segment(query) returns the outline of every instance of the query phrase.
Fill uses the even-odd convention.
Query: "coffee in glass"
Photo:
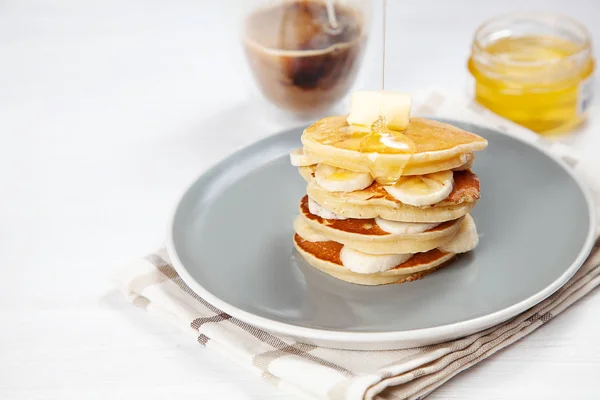
[[[266,98],[282,109],[301,114],[312,114],[322,112],[330,108],[348,92],[357,74],[366,39],[366,5],[370,1],[349,1],[290,0],[274,2],[270,1],[255,9],[246,17],[243,32],[244,49],[254,76],[260,89]]]

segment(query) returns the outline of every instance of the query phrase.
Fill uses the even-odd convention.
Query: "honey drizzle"
[[[378,183],[385,185],[394,185],[400,178],[404,170],[416,148],[414,142],[402,132],[395,131],[388,128],[385,118],[381,117],[372,125],[369,133],[363,137],[359,144],[358,150],[367,155],[367,159],[370,161],[369,170]],[[380,156],[388,154],[401,155],[405,155],[408,157],[397,157],[393,162]]]
[[[412,155],[417,150],[414,142],[404,133],[389,129],[384,118],[379,118],[370,128],[345,124],[345,119],[343,125],[337,123],[334,116],[314,123],[308,131],[312,133],[313,138],[322,144],[329,145],[342,149],[361,152],[366,156],[364,161],[375,180],[382,185],[391,185],[396,183],[401,176]],[[387,155],[393,155],[396,157],[384,157]]]
[[[382,19],[382,74],[381,91],[385,91],[385,69],[386,49],[386,17],[387,5],[386,0],[383,0]],[[381,115],[380,118],[381,120]]]
[[[368,167],[372,175],[377,182],[383,185],[393,185],[399,180],[412,155],[416,150],[415,143],[407,136],[403,133],[389,129],[387,125],[387,121],[382,114],[382,104],[380,99],[379,119],[372,124],[369,131],[360,139],[357,150],[367,155],[369,163]],[[381,92],[385,90],[386,41],[386,23],[387,1],[383,0],[382,9],[382,53],[381,76]],[[383,154],[406,155],[406,157],[395,157],[394,159],[379,157]]]

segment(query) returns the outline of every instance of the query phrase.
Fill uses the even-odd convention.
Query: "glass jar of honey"
[[[468,64],[468,69],[475,79],[475,98],[477,102],[494,112],[534,131],[544,134],[558,133],[568,131],[583,121],[593,94],[593,75],[595,64],[592,53],[590,36],[586,28],[578,22],[563,16],[535,13],[506,14],[488,21],[476,31]]]

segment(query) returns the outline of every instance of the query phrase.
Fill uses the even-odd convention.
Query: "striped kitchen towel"
[[[218,352],[251,369],[267,381],[308,398],[343,399],[420,399],[463,370],[481,361],[543,325],[600,284],[600,247],[597,243],[585,264],[565,286],[541,303],[507,322],[461,339],[427,347],[386,351],[356,351],[322,348],[297,342],[290,338],[273,335],[229,316],[196,295],[180,278],[170,263],[167,254],[162,250],[134,262],[119,270],[118,279],[122,290],[132,303],[152,314],[160,315],[189,333],[201,344]]]
[[[269,333],[245,323],[224,313],[194,293],[176,273],[165,251],[161,250],[132,262],[117,271],[117,281],[122,291],[131,302],[151,314],[159,315],[192,335],[198,343],[217,352],[250,369],[269,382],[307,398],[336,399],[421,399],[460,372],[481,361],[545,324],[600,284],[600,244],[596,243],[588,259],[579,271],[561,289],[539,304],[504,323],[464,338],[436,345],[417,348],[385,351],[354,351],[325,348],[299,343],[290,338]],[[450,98],[441,91],[430,91],[415,98],[415,113],[423,115],[436,115],[485,125],[541,143],[558,154],[576,170],[581,167],[578,158],[559,144],[545,140],[530,132],[490,113],[466,99]]]

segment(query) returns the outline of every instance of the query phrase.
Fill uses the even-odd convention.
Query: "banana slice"
[[[401,131],[406,130],[409,124],[411,105],[411,99],[410,95],[398,92],[380,91],[358,91],[351,94],[350,105],[350,111],[347,118],[348,124],[365,126],[369,128],[376,121],[381,117],[385,119],[388,128],[394,130]]]
[[[309,198],[308,201],[308,206],[310,213],[318,216],[322,218],[327,219],[343,220],[348,219],[341,215],[335,213],[324,208],[313,200]]]
[[[439,225],[441,223],[413,223],[393,221],[388,220],[377,217],[375,219],[376,224],[384,231],[394,234],[410,234],[421,233],[433,228]]]
[[[478,244],[479,240],[474,220],[468,213],[464,218],[456,235],[447,243],[439,247],[440,250],[453,253],[464,253],[473,250]]]
[[[453,186],[453,171],[443,171],[425,175],[401,177],[395,185],[391,186],[384,186],[385,190],[396,199],[405,204],[415,206],[422,206],[435,204],[445,199],[452,192]]]
[[[375,255],[364,253],[345,246],[340,250],[340,259],[344,267],[356,273],[369,274],[387,271],[403,263],[412,257],[414,254],[397,254]]]
[[[326,190],[332,192],[350,192],[366,188],[372,184],[373,180],[372,176],[368,173],[355,172],[335,167],[325,164],[319,163],[315,171],[315,178],[317,183]]]
[[[304,154],[303,149],[304,148],[299,148],[290,152],[290,161],[292,165],[292,166],[299,167],[303,167],[317,164],[316,162],[312,160]]]

